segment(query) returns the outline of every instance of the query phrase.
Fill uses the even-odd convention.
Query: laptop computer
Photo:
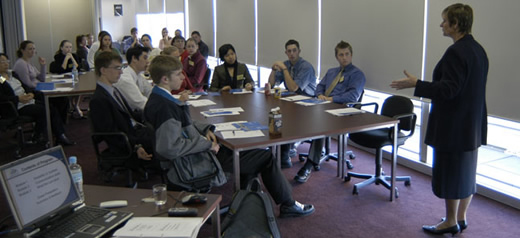
[[[81,200],[77,187],[74,185],[66,157],[61,146],[57,146],[4,165],[0,167],[0,180],[12,212],[13,217],[17,224],[19,230],[24,232],[29,237],[48,237],[57,238],[61,237],[74,238],[90,238],[101,237],[126,221],[134,214],[130,212],[112,211],[95,207],[86,206]],[[71,224],[79,220],[78,224]]]

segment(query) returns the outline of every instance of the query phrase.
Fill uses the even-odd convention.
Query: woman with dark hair
[[[79,70],[84,71],[88,71],[90,70],[87,59],[89,48],[87,47],[87,43],[88,39],[87,35],[79,35],[77,36],[76,37],[76,54],[79,58],[79,62],[77,62],[79,65]]]
[[[51,63],[49,71],[52,73],[59,74],[67,73],[72,71],[74,67],[79,70],[78,68],[79,64],[78,63],[79,59],[77,55],[72,53],[72,43],[67,40],[62,40],[59,46],[60,49],[55,53],[54,57],[54,61],[55,62]]]
[[[473,19],[473,12],[470,6],[458,3],[449,6],[443,10],[441,27],[444,35],[452,38],[454,43],[448,48],[435,68],[433,72],[432,82],[422,81],[405,71],[406,78],[393,81],[390,86],[397,89],[415,88],[414,96],[431,98],[431,107],[425,139],[425,143],[433,148],[432,181],[432,189],[434,194],[445,201],[446,217],[441,219],[441,223],[431,226],[423,226],[423,230],[431,234],[457,233],[467,228],[468,224],[466,214],[474,193],[476,193],[476,176],[478,153],[478,148],[487,143],[486,85],[489,63],[485,49],[471,36],[471,30]]]
[[[15,76],[17,73],[9,74],[9,60],[7,55],[3,53],[0,53],[0,102],[11,101],[17,109],[19,114],[25,116],[32,117],[36,123],[34,131],[33,140],[35,142],[45,142],[45,137],[43,136],[46,129],[46,124],[45,107],[42,101],[36,99],[34,93],[26,92],[21,83]],[[51,114],[51,126],[53,134],[56,136],[56,142],[65,145],[71,145],[75,144],[65,136],[63,122],[57,110],[52,105],[49,107]]]
[[[223,44],[219,49],[219,57],[225,63],[215,67],[210,89],[210,91],[225,91],[233,89],[240,89],[244,88],[247,90],[252,90],[254,87],[254,82],[250,74],[246,65],[237,61],[236,52],[234,48],[231,44]]]
[[[35,45],[32,41],[26,40],[21,43],[17,51],[17,55],[18,59],[15,63],[12,70],[16,73],[23,84],[30,89],[34,89],[38,82],[44,82],[46,75],[46,60],[39,56],[40,71],[34,66],[30,63],[31,58],[36,55],[36,49]]]
[[[107,32],[102,32],[104,31],[100,32],[100,46],[98,50],[97,50],[95,54],[94,59],[102,52],[111,52],[116,53],[121,56],[121,54],[119,50],[115,48],[112,47],[112,40],[111,35]]]
[[[143,34],[141,38],[141,41],[144,47],[146,47],[150,49],[150,51],[148,55],[149,57],[149,58],[150,63],[154,56],[160,55],[161,51],[161,49],[153,47],[152,42],[151,36],[148,34]]]
[[[207,70],[207,64],[205,59],[198,50],[198,45],[193,38],[189,38],[186,43],[186,50],[188,53],[190,55],[182,60],[183,68],[190,80],[190,81],[194,88],[194,92],[202,92],[203,88],[205,74]]]

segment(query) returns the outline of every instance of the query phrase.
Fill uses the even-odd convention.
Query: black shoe
[[[59,144],[66,146],[73,145],[77,144],[75,143],[77,142],[72,141],[67,138],[65,134],[62,134],[56,138],[56,143]]]
[[[429,226],[425,225],[421,228],[425,231],[432,234],[438,235],[442,235],[446,233],[451,233],[452,235],[453,236],[460,231],[460,228],[458,224],[457,224],[454,226],[443,229],[437,229],[437,226]]]
[[[281,168],[283,169],[287,168],[291,168],[292,167],[292,163],[290,158],[286,158],[288,159],[282,159],[281,164]]]
[[[311,169],[308,169],[304,167],[300,169],[297,174],[293,179],[301,183],[305,183],[310,177],[311,173]]]
[[[463,230],[467,229],[468,225],[466,220],[461,220],[457,221],[457,222],[460,228],[460,229],[461,234]],[[441,221],[445,221],[446,219],[447,218],[443,217],[442,216]]]
[[[307,216],[313,213],[315,210],[314,206],[310,204],[302,204],[296,201],[295,202],[292,206],[282,205],[280,207],[280,216],[281,218],[290,217],[300,217]]]

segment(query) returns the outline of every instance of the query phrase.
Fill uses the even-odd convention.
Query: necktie
[[[340,71],[331,84],[327,89],[325,93],[325,97],[326,96],[328,97],[335,87],[342,77],[342,74],[344,70],[344,68],[340,68],[342,69]]]
[[[122,96],[120,92],[117,88],[114,88],[114,95],[117,102],[122,109],[130,115],[131,115],[130,111],[128,109],[125,104]]]

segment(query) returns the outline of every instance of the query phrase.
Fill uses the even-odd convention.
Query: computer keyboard
[[[67,216],[64,220],[58,223],[47,229],[43,233],[38,236],[43,237],[55,238],[66,237],[70,236],[70,234],[75,232],[90,222],[104,216],[111,211],[92,207],[84,207],[79,210],[74,212],[71,216]]]

